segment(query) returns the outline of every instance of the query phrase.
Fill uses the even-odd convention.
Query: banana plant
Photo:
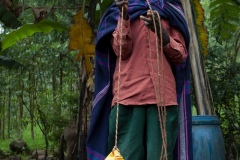
[[[18,42],[20,40],[26,37],[31,36],[35,33],[41,32],[44,33],[48,33],[54,30],[61,32],[61,31],[68,30],[68,28],[58,22],[54,22],[46,20],[42,20],[41,22],[34,24],[28,24],[24,25],[20,28],[11,32],[12,33],[7,34],[0,43],[0,52],[1,52]]]

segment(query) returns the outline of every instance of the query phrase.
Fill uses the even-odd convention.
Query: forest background
[[[74,122],[81,126],[78,133],[86,133],[90,116],[94,74],[93,64],[94,60],[94,42],[96,30],[101,16],[112,1],[108,0],[96,1],[98,0],[0,0],[0,40],[1,44],[0,67],[0,152],[9,155],[14,154],[9,149],[10,142],[19,138],[23,139],[28,145],[31,150],[40,149],[45,149],[51,152],[57,151],[59,147],[60,136],[64,127]],[[214,114],[219,116],[224,137],[226,153],[226,159],[240,160],[240,58],[239,54],[240,42],[240,0],[190,0],[194,18],[194,22],[198,35],[198,39],[201,53],[202,61],[207,73],[205,75],[209,81],[211,93],[213,100]],[[192,87],[192,97],[193,115],[199,114],[196,108],[196,100],[194,87]],[[81,138],[85,139],[86,135]]]

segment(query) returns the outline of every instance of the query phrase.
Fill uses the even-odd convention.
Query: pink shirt
[[[154,32],[150,31],[150,39],[148,36],[148,28],[144,24],[143,20],[138,19],[130,24],[130,20],[126,21],[123,21],[122,55],[121,68],[119,103],[125,105],[134,105],[157,104],[156,95],[153,83],[158,84],[158,73],[156,49],[156,37]],[[174,76],[171,68],[171,64],[176,64],[183,63],[187,57],[187,53],[183,36],[177,29],[170,27],[168,20],[161,20],[163,25],[170,36],[170,43],[163,47],[164,53],[161,57],[159,44],[159,54],[160,81],[160,90],[163,91],[160,96],[161,103],[166,106],[173,105],[177,105],[176,85]],[[113,33],[112,45],[115,53],[118,57],[120,49],[120,17],[119,19],[117,27]],[[117,100],[118,78],[118,70],[119,68],[118,63],[119,59],[117,57],[116,68],[113,77],[113,97],[112,106],[116,104]],[[163,69],[164,79],[162,82],[162,57],[163,57],[164,71]],[[149,39],[151,40],[151,57],[150,54]],[[154,69],[152,74],[152,65]]]

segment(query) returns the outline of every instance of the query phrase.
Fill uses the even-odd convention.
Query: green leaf
[[[24,66],[20,63],[16,61],[3,56],[0,56],[0,66],[2,66],[12,69],[17,69],[21,67],[22,67]]]
[[[21,26],[22,25],[20,21],[10,12],[5,8],[2,6],[0,6],[0,22],[1,20],[4,24],[4,25],[13,29],[15,29]]]
[[[23,26],[17,30],[14,31],[7,35],[6,36],[2,41],[0,45],[0,47],[1,51],[2,51],[11,46],[20,40],[28,36],[32,36],[34,33],[41,32],[48,33],[52,31],[52,30],[56,30],[60,32],[68,29],[67,28],[67,27],[57,22],[53,22],[45,20],[42,21],[36,24],[27,24]]]
[[[225,2],[225,0],[212,0],[209,6],[210,9],[215,7],[219,5],[220,4]]]
[[[240,26],[239,20],[240,14],[239,9],[240,11],[240,7],[232,0],[212,0],[209,6],[210,12],[210,18],[209,20],[211,23],[215,37],[216,37],[218,42],[220,43],[224,40],[231,38],[233,32],[235,32]]]

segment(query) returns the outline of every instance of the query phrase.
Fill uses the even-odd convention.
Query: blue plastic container
[[[210,115],[204,116],[199,115],[197,116],[193,116],[192,119],[192,133],[193,153],[193,160],[225,160],[225,152],[224,141],[221,128],[220,127],[220,121],[218,117],[214,115]]]

